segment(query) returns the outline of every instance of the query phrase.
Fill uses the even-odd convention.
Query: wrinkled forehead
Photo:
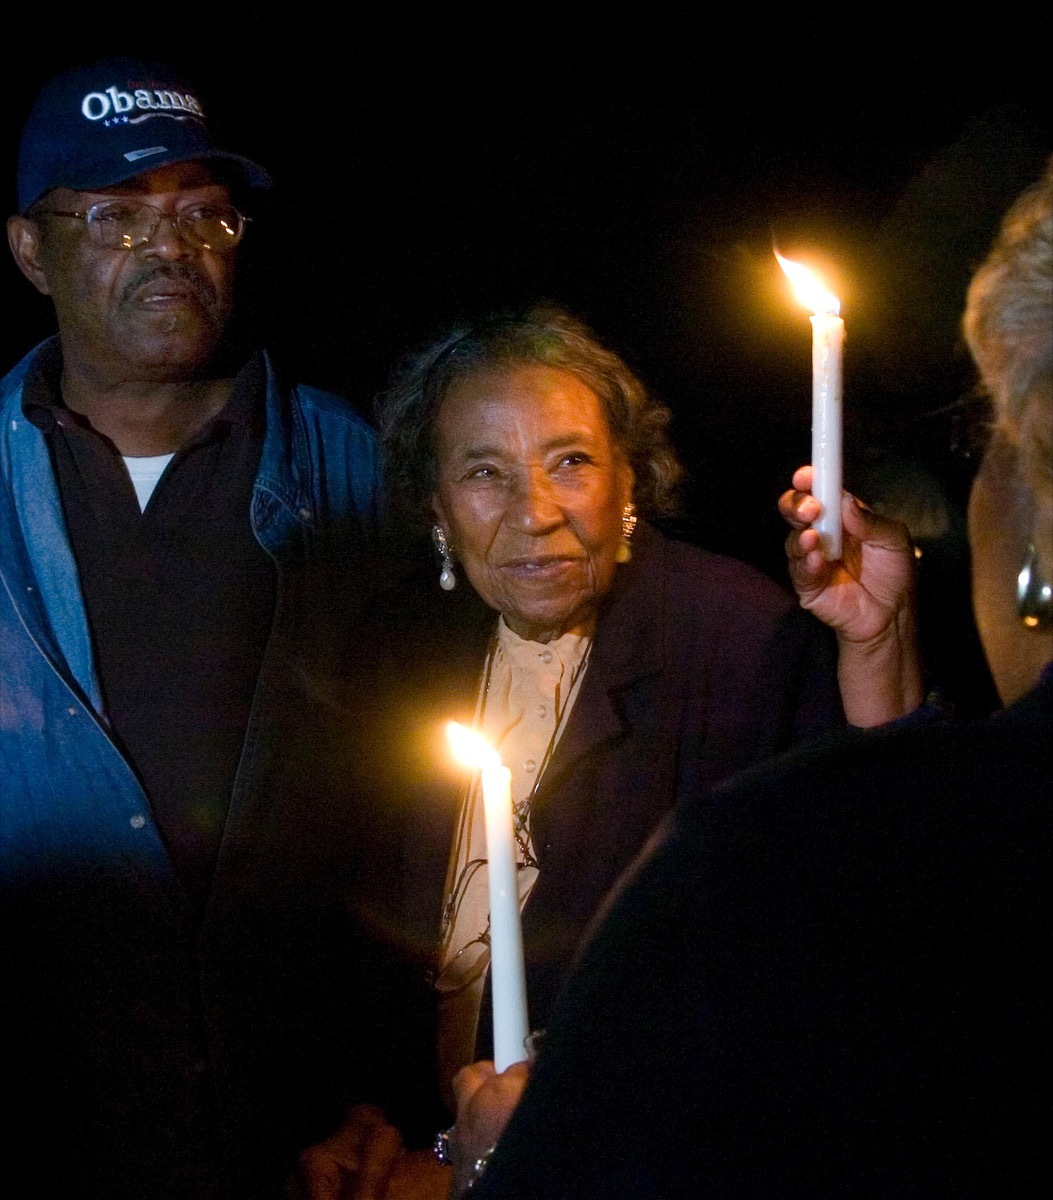
[[[443,452],[469,443],[476,446],[527,446],[535,450],[546,446],[568,444],[576,440],[616,449],[604,405],[594,389],[574,373],[561,368],[533,363],[515,365],[479,367],[456,377],[444,391],[436,417],[439,444]]]
[[[602,392],[589,380],[567,367],[529,361],[477,366],[452,381],[440,404],[437,422],[442,428],[443,449],[449,449],[451,439],[482,444],[480,425],[501,428],[518,441],[529,441],[535,449],[565,447],[577,442],[604,456],[612,455],[628,459],[628,452]]]

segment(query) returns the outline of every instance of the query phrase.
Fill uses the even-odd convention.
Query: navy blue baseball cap
[[[103,189],[160,166],[193,160],[221,160],[252,188],[269,188],[273,182],[268,172],[252,160],[220,147],[215,141],[197,90],[170,66],[122,56],[107,58],[60,73],[44,86],[27,117],[20,144],[17,184],[19,213],[23,214],[47,192],[58,187],[87,191]]]

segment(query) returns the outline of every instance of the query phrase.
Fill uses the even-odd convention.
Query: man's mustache
[[[196,268],[188,264],[172,263],[163,263],[143,266],[126,284],[122,299],[126,303],[141,288],[157,279],[165,278],[184,282],[190,287],[196,299],[205,307],[215,304],[216,294],[210,280]]]

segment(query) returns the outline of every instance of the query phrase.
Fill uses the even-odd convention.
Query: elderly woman
[[[394,736],[409,761],[413,722],[434,734],[405,789],[421,798],[411,825],[409,896],[425,929],[438,936],[439,1051],[444,1086],[467,1062],[492,1054],[487,1000],[488,928],[485,833],[477,781],[458,776],[438,735],[443,716],[476,726],[511,768],[531,1026],[541,1029],[583,932],[612,885],[680,795],[708,787],[769,755],[843,724],[871,725],[899,715],[922,700],[907,596],[913,559],[905,538],[867,548],[866,589],[846,566],[836,612],[822,614],[840,634],[841,704],[828,632],[784,590],[745,564],[666,539],[646,518],[669,510],[681,472],[665,435],[669,413],[585,326],[561,310],[546,306],[452,331],[403,364],[379,408],[394,495],[429,523],[438,555],[427,604],[435,638],[399,645],[407,680],[415,658],[427,666],[430,699],[404,705],[408,724]],[[849,504],[844,517],[857,558],[870,516]],[[444,774],[448,796],[436,796],[436,777]]]
[[[358,700],[374,714],[361,740],[361,767],[377,796],[376,819],[402,823],[404,869],[380,869],[396,898],[377,901],[376,922],[413,963],[414,985],[390,987],[392,1039],[403,1049],[418,1038],[440,1092],[428,1106],[419,1075],[402,1081],[406,1105],[389,1115],[412,1146],[449,1121],[457,1070],[493,1054],[490,1028],[487,863],[479,787],[452,759],[443,731],[450,719],[478,728],[511,768],[530,1024],[542,1030],[577,947],[612,886],[677,800],[778,752],[845,725],[874,726],[914,709],[923,699],[910,599],[915,561],[907,536],[844,498],[844,555],[806,613],[785,590],[745,564],[667,539],[647,519],[671,511],[681,471],[667,439],[668,412],[582,322],[550,305],[452,330],[399,366],[378,410],[387,450],[391,495],[436,550],[423,589],[404,580],[381,613],[372,668],[380,694]],[[356,1175],[378,1191],[391,1165],[394,1130],[372,1112],[357,1135],[333,1139],[308,1151],[301,1175],[309,1181]],[[402,1165],[391,1194],[421,1194],[416,1172],[436,1168],[428,1153]],[[410,995],[426,976],[429,995],[415,1008]],[[448,1168],[438,1168],[437,1194],[448,1187]],[[437,1000],[438,1032],[427,1027]]]
[[[970,288],[963,329],[994,407],[993,438],[973,488],[969,512],[974,605],[983,644],[1006,710],[977,721],[939,721],[840,738],[764,765],[705,795],[688,798],[629,878],[578,963],[552,1016],[521,1100],[471,1194],[482,1200],[552,1200],[567,1196],[631,1196],[636,1200],[705,1196],[1034,1196],[1048,1184],[1049,1075],[1042,1050],[1049,1038],[1047,926],[1053,761],[1053,171],[1053,160],[1043,179],[1016,203]],[[459,1074],[457,1136],[467,1181],[498,1134],[528,1075],[522,1065],[495,1076],[492,1064],[477,1064]],[[814,499],[791,491],[780,506],[797,529],[788,542],[793,577],[806,603],[821,605],[833,572],[817,549]]]

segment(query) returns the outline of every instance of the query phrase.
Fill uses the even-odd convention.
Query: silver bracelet
[[[456,1127],[451,1127],[438,1133],[433,1144],[433,1152],[436,1159],[441,1165],[455,1167],[451,1142]],[[469,1179],[464,1189],[466,1193],[482,1175],[495,1148],[491,1146],[484,1154],[474,1160]]]
[[[433,1152],[435,1157],[440,1164],[446,1166],[454,1166],[453,1161],[450,1140],[454,1127],[438,1132],[433,1145]]]
[[[470,1178],[465,1188],[465,1192],[470,1191],[474,1185],[483,1174],[488,1163],[496,1147],[491,1146],[484,1154],[476,1159],[473,1164]]]

